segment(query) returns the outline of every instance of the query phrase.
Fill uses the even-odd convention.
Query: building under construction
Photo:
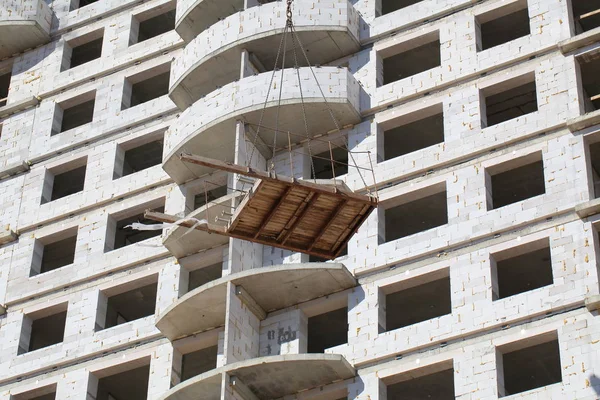
[[[385,400],[600,399],[600,1],[587,0],[0,0],[0,400]]]

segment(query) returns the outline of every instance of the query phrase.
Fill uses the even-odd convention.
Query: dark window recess
[[[132,85],[130,102],[128,107],[126,102],[123,102],[122,109],[130,108],[168,94],[170,72],[166,72],[161,74],[134,84]]]
[[[448,277],[395,292],[386,295],[386,330],[390,331],[449,314],[451,313],[451,303],[450,280]]]
[[[580,65],[581,75],[581,82],[583,91],[582,95],[586,113],[600,109],[600,54],[592,54],[578,60]]]
[[[114,244],[114,249],[118,249],[129,245],[137,243],[150,238],[159,236],[162,234],[162,230],[150,231],[139,231],[124,227],[130,225],[134,222],[139,222],[143,224],[153,224],[154,222],[145,218],[144,213],[140,213],[131,217],[120,220],[117,222],[115,239]],[[156,209],[155,211],[160,212],[164,212],[164,206]]]
[[[29,345],[27,349],[20,349],[20,354],[23,353],[33,351],[57,344],[63,342],[67,313],[66,311],[55,314],[41,318],[32,321],[31,329],[31,333],[29,341]]]
[[[422,0],[382,0],[382,9],[381,14],[384,15],[407,7],[421,2]]]
[[[212,265],[189,272],[188,287],[188,292],[193,290],[205,284],[220,278],[222,277],[222,270],[223,266],[221,262],[216,264]]]
[[[329,150],[312,157],[312,161],[314,166],[314,172],[316,176],[312,174],[312,167],[311,170],[311,178],[316,179],[331,179],[348,173],[348,151],[338,147],[333,148],[330,154]],[[333,154],[333,167],[331,160],[331,153]]]
[[[81,45],[72,48],[71,60],[69,68],[73,68],[84,64],[92,61],[101,57],[102,50],[103,38],[100,38]]]
[[[146,400],[148,391],[150,364],[144,366],[102,378],[98,380],[98,386],[96,400]]]
[[[203,206],[209,202],[216,200],[226,195],[227,195],[227,186],[221,186],[210,190],[207,190],[205,193],[202,189],[202,192],[195,195],[194,200],[194,210],[195,210]]]
[[[163,151],[163,139],[151,142],[150,142],[132,149],[125,151],[124,155],[123,172],[121,176],[126,176],[149,168],[162,163]]]
[[[81,8],[99,1],[100,0],[79,0],[79,1],[75,3],[73,1],[71,4],[70,11]]]
[[[157,292],[157,282],[149,285],[122,293],[108,298],[106,315],[105,328],[109,328],[149,316],[153,315],[155,311]]]
[[[531,252],[496,262],[496,266],[499,292],[496,297],[501,299],[553,284],[553,278],[550,247],[546,247]]]
[[[505,396],[512,395],[552,384],[562,382],[560,355],[558,340],[548,342],[507,353],[502,354],[504,382]]]
[[[5,74],[0,74],[0,107],[4,107],[7,103],[7,99],[9,91],[10,84],[11,78],[11,74],[10,72]]]
[[[139,28],[137,41],[138,43],[152,38],[160,35],[167,32],[175,29],[175,10],[172,10],[154,17],[143,21],[139,23]]]
[[[91,100],[63,110],[62,120],[61,127],[60,131],[52,134],[56,134],[64,132],[86,124],[92,122],[95,102],[95,98]]]
[[[52,201],[83,191],[86,171],[86,165],[54,176],[52,188],[52,193],[50,201]],[[47,201],[43,201],[44,204]]]
[[[481,24],[481,50],[485,50],[511,41],[530,34],[530,22],[527,8],[506,15]]]
[[[393,82],[406,78],[431,69],[441,65],[440,39],[434,41],[389,57],[383,59],[384,85]]]
[[[538,111],[538,107],[535,81],[489,96],[485,98],[487,123],[488,127]]]
[[[22,400],[20,399],[27,400],[55,400],[56,398],[56,392],[52,392],[54,393],[49,393],[44,395],[33,397],[14,397],[16,396],[11,397],[11,400]]]
[[[55,242],[44,245],[40,271],[39,273],[44,273],[72,264],[74,261],[77,237],[76,235]],[[36,275],[34,272],[32,275]]]
[[[600,142],[597,142],[590,144],[589,148],[590,158],[590,164],[592,171],[592,176],[594,188],[594,192],[595,198],[600,197]]]
[[[489,209],[495,209],[534,197],[545,193],[545,184],[543,166],[543,161],[541,160],[529,164],[496,174],[491,176],[492,192],[492,207]]]
[[[600,10],[600,5],[597,1],[587,0],[572,0],[573,14],[575,21],[576,34],[580,34],[591,30],[600,26],[600,12],[595,12]]]
[[[308,330],[307,345],[308,353],[324,353],[325,349],[347,343],[348,339],[348,309],[346,307],[308,318]]]
[[[397,127],[384,131],[384,160],[388,160],[420,150],[436,144],[444,143],[444,125],[443,112],[435,115],[418,120],[408,124]]]
[[[218,349],[217,345],[212,347],[206,348],[183,355],[182,363],[181,380],[182,381],[189,379],[208,371],[215,369],[217,364]]]
[[[408,399],[415,400],[455,400],[454,383],[454,369],[448,369],[446,370],[403,380],[397,383],[387,384],[387,399],[392,400]]]
[[[385,241],[387,242],[405,237],[443,225],[448,223],[446,191],[444,191],[409,202],[395,207],[389,208],[384,210],[385,220]]]

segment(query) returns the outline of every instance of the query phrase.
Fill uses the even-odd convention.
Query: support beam
[[[310,193],[309,195],[310,199],[307,201],[305,200],[302,204],[305,206],[301,209],[299,214],[295,213],[292,218],[296,218],[295,219],[290,228],[286,230],[282,231],[282,237],[277,239],[283,245],[284,245],[302,220],[303,218],[319,197],[319,194]]]
[[[262,231],[271,220],[278,210],[281,205],[284,204],[289,194],[292,190],[294,186],[288,186],[284,193],[279,200],[274,206],[266,217],[265,217],[256,233],[254,236],[255,239],[259,237]]]
[[[326,222],[320,230],[319,234],[311,245],[308,250],[311,251],[317,243],[318,243],[322,236],[324,234],[334,221],[341,211],[346,205],[348,202],[346,199],[339,204]]]
[[[235,294],[257,317],[261,321],[265,319],[267,314],[262,308],[252,297],[242,286],[236,285],[235,288]]]

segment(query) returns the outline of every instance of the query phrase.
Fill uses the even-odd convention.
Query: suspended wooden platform
[[[182,161],[242,175],[257,179],[252,188],[235,210],[227,226],[221,226],[210,223],[194,227],[201,230],[280,248],[304,253],[332,260],[337,257],[351,238],[377,205],[377,198],[354,193],[342,183],[328,180],[315,183],[282,176],[272,176],[267,172],[194,155],[184,154],[180,156]],[[162,222],[176,222],[177,217],[155,212],[147,211],[146,218]],[[191,227],[192,223],[182,224]]]

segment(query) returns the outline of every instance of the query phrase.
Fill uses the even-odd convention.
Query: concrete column
[[[227,312],[225,325],[224,346],[224,355],[226,364],[230,364],[236,362],[258,357],[259,353],[259,338],[260,320],[242,301],[240,297],[236,294],[236,288],[234,284],[228,282],[227,301],[226,308]]]
[[[387,386],[378,378],[376,373],[372,373],[365,375],[359,375],[359,376],[355,378],[353,382],[348,385],[348,399],[363,400],[387,400]]]
[[[307,339],[308,319],[302,310],[297,309],[286,313],[275,315],[268,318],[261,322],[260,335],[260,357],[264,356],[288,354],[302,354],[307,352]]]
[[[149,383],[148,390],[147,399],[150,400],[161,398],[163,394],[170,389],[172,377],[169,373],[166,374],[163,372],[172,370],[174,350],[172,344],[168,343],[160,346],[156,348],[150,363]]]

